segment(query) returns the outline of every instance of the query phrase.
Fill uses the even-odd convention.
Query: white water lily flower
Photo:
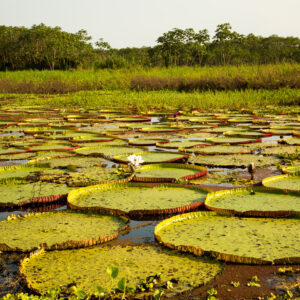
[[[141,164],[145,161],[143,160],[141,155],[133,155],[135,154],[128,156],[127,159],[135,168],[138,168],[140,165]]]

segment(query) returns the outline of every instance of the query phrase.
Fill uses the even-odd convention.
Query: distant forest
[[[209,35],[208,30],[204,29],[197,32],[191,28],[184,29],[174,28],[156,39],[157,44],[153,47],[129,48],[115,49],[102,39],[93,44],[89,35],[86,30],[81,30],[76,33],[69,33],[64,31],[59,27],[50,27],[43,24],[35,25],[30,28],[0,26],[0,70],[24,70],[28,69],[43,70],[47,69],[51,70],[88,69],[112,69],[136,67],[146,68],[151,67],[202,66],[256,64],[300,63],[300,39],[296,37],[281,37],[274,35],[267,37],[257,36],[250,34],[246,36],[233,31],[229,22],[217,26],[214,36]]]

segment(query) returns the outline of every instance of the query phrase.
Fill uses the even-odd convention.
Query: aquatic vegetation
[[[70,190],[66,185],[62,184],[49,183],[41,182],[27,183],[23,181],[22,182],[10,180],[0,184],[0,207],[15,207],[22,206],[30,204],[40,204],[52,202],[64,199]]]
[[[76,250],[46,252],[42,251],[33,255],[29,259],[25,259],[22,263],[21,272],[25,276],[27,283],[30,288],[38,291],[44,295],[50,288],[69,283],[75,281],[77,287],[89,293],[96,292],[95,285],[101,286],[105,290],[110,290],[111,286],[111,282],[107,279],[107,275],[106,271],[109,266],[116,266],[118,269],[119,277],[124,277],[127,281],[127,286],[138,289],[148,277],[159,274],[159,286],[162,288],[167,285],[168,281],[173,282],[173,288],[168,291],[165,287],[164,290],[170,296],[199,286],[207,282],[216,276],[222,269],[223,265],[215,260],[205,258],[201,258],[171,250],[155,245],[141,245],[137,246],[123,246],[85,248]]]
[[[123,217],[118,217],[107,214],[103,214],[88,212],[64,211],[58,211],[54,212],[49,212],[25,215],[24,217],[13,216],[9,216],[7,220],[0,222],[0,227],[2,234],[0,238],[0,251],[15,251],[28,252],[40,248],[44,248],[48,250],[77,248],[90,246],[106,242],[117,237],[120,231],[127,226],[128,220]]]
[[[69,193],[68,198],[68,205],[72,208],[78,209],[101,210],[114,212],[119,214],[140,215],[149,215],[164,214],[194,210],[203,204],[207,191],[197,187],[177,185],[160,185],[153,187],[149,187],[148,185],[139,183],[126,183],[122,184],[103,184],[74,190]]]
[[[198,178],[202,176],[206,175],[207,172],[205,167],[201,167],[199,166],[182,164],[170,163],[165,163],[163,164],[153,164],[145,165],[140,168],[136,170],[136,174],[133,180],[141,182],[169,182],[190,180]]]
[[[241,189],[237,189],[218,191],[207,195],[205,202],[205,206],[210,210],[226,212],[232,213],[241,216],[274,217],[285,216],[296,214],[300,215],[300,193],[291,193],[287,194],[281,191],[268,190],[260,188],[246,188]]]
[[[266,178],[261,182],[264,186],[276,189],[280,189],[290,191],[300,191],[300,172],[295,172],[291,174],[281,175]]]
[[[199,255],[208,254],[217,259],[231,262],[251,264],[268,264],[299,263],[300,259],[298,246],[300,241],[300,225],[299,218],[238,218],[229,214],[227,215],[214,212],[192,212],[167,219],[158,224],[155,229],[155,236],[157,240],[168,247],[193,253]]]

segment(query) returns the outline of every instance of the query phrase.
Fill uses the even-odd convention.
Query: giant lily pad
[[[263,149],[262,154],[267,155],[271,155],[288,154],[293,154],[300,153],[300,146],[294,146],[282,145],[278,145],[275,147],[268,147]]]
[[[252,161],[258,167],[262,168],[268,166],[276,165],[280,163],[280,160],[274,156],[268,156],[262,157],[257,155],[247,154],[238,154],[234,155],[224,155],[204,156],[198,155],[200,156],[189,157],[189,162],[200,165],[210,166],[215,167],[213,166],[226,167],[242,167],[246,168]]]
[[[10,155],[24,153],[25,153],[29,151],[24,149],[18,148],[0,148],[0,159],[2,155]]]
[[[126,171],[121,171],[117,169],[113,168],[95,167],[88,167],[90,168],[85,168],[80,172],[75,172],[69,173],[66,177],[65,181],[68,186],[75,186],[79,187],[88,186],[94,185],[102,183],[115,182],[121,183],[130,181],[134,175],[130,169]],[[60,179],[64,181],[64,177]]]
[[[231,123],[252,123],[252,118],[242,117],[234,117],[236,118],[232,118],[228,119],[228,122]]]
[[[231,215],[225,215],[214,212],[194,212],[173,217],[165,220],[156,226],[155,231],[155,235],[156,239],[168,247],[190,252],[198,255],[209,254],[217,259],[231,262],[251,264],[265,264],[300,263],[299,249],[300,239],[300,222],[299,218],[288,218],[282,219],[274,218],[238,218]]]
[[[77,145],[80,145],[82,147],[90,147],[113,146],[122,146],[127,145],[127,141],[118,139],[113,139],[112,141],[102,142],[104,141],[98,142],[84,142]]]
[[[18,166],[0,167],[0,181],[2,181],[10,179],[23,179],[28,176],[34,174],[34,172],[43,173],[57,173],[61,171],[57,170],[53,170],[46,167],[49,166],[45,164],[43,165],[22,165]]]
[[[300,172],[300,164],[296,164],[298,165],[286,166],[281,166],[281,169],[283,173],[288,174],[294,173],[296,172]]]
[[[292,129],[276,128],[272,128],[270,129],[262,129],[262,132],[267,133],[269,133],[273,135],[292,135],[293,129],[291,128]]]
[[[64,251],[39,251],[28,260],[23,260],[21,268],[21,273],[25,276],[28,287],[44,295],[49,289],[62,285],[66,285],[72,282],[76,281],[77,287],[90,294],[97,292],[95,285],[99,285],[106,291],[110,291],[111,287],[109,276],[106,271],[109,266],[116,266],[119,270],[119,275],[117,279],[124,277],[127,279],[126,286],[137,288],[141,281],[161,273],[158,286],[161,288],[167,285],[168,281],[178,281],[177,285],[173,283],[173,288],[164,292],[168,295],[172,295],[186,291],[204,284],[214,278],[221,270],[223,265],[214,260],[196,257],[190,254],[184,254],[177,251],[171,250],[155,245],[140,245],[135,247],[129,246],[117,246],[111,247],[105,246]]]
[[[127,117],[115,118],[114,121],[121,122],[150,122],[151,120],[151,118],[145,118],[138,116],[134,117]]]
[[[279,175],[271,177],[266,178],[261,182],[264,186],[277,189],[281,189],[289,191],[300,191],[300,172],[295,172],[295,173],[283,175]]]
[[[86,157],[80,156],[73,154],[69,154],[67,155],[63,155],[55,157],[42,157],[34,159],[28,162],[29,164],[32,163],[34,164],[39,163],[47,163],[52,168],[77,168],[86,168],[98,165],[102,165],[104,161],[102,158],[98,157]]]
[[[172,182],[178,180],[189,180],[197,178],[203,176],[207,173],[206,168],[192,165],[181,164],[171,163],[167,163],[163,164],[153,164],[145,165],[136,170],[136,176],[134,177],[134,181],[145,182]]]
[[[144,127],[138,130],[144,132],[154,133],[161,132],[174,132],[183,130],[183,128],[170,127],[158,125],[159,126],[156,126],[152,125],[154,126]]]
[[[205,130],[205,131],[213,133],[223,133],[227,131],[231,131],[235,130],[240,131],[240,128],[232,127],[225,127],[219,126],[221,127],[217,127],[209,129],[210,130]]]
[[[64,131],[58,130],[60,131],[53,131],[52,134],[48,134],[43,136],[37,136],[39,137],[52,140],[69,140],[78,137],[86,136],[87,134],[88,133],[77,131]]]
[[[194,210],[202,205],[207,193],[205,190],[195,187],[168,185],[161,185],[154,187],[150,187],[146,185],[137,183],[126,183],[124,184],[103,184],[74,190],[69,193],[68,198],[68,203],[71,208],[79,209],[106,210],[120,214],[141,215],[148,215],[180,212]]]
[[[134,154],[139,155],[141,156],[143,161],[144,161],[143,164],[164,163],[178,162],[178,161],[187,159],[188,157],[189,156],[180,153],[168,152],[140,152]],[[116,161],[127,164],[129,163],[128,159],[128,155],[124,154],[122,155],[117,155],[112,158]]]
[[[207,142],[192,140],[187,140],[183,141],[174,141],[167,143],[157,143],[156,146],[160,148],[174,149],[183,148],[190,148],[194,147],[207,146],[208,144]]]
[[[258,138],[271,136],[272,134],[257,132],[259,131],[248,131],[244,130],[242,131],[234,130],[232,131],[227,131],[223,133],[225,136],[244,137]]]
[[[41,247],[48,250],[76,248],[95,245],[111,240],[117,237],[119,232],[125,227],[128,221],[126,218],[108,215],[93,213],[85,213],[73,211],[58,211],[54,212],[31,214],[25,215],[25,217],[11,217],[6,221],[1,221],[0,224],[1,235],[0,240],[0,251],[18,251],[27,252]]]
[[[84,155],[93,155],[107,157],[111,157],[117,155],[132,154],[140,152],[146,150],[146,149],[134,147],[118,146],[100,146],[98,147],[85,147],[74,150],[76,153]]]
[[[221,121],[214,118],[206,117],[194,117],[187,119],[190,121],[188,122],[196,123],[200,123],[205,124],[210,123],[208,124],[215,123],[221,122]]]
[[[39,145],[31,146],[29,150],[32,152],[45,151],[70,151],[75,149],[79,147],[75,147],[69,144],[55,143],[46,143]]]
[[[30,152],[24,152],[26,153],[10,154],[4,155],[0,155],[0,161],[7,160],[24,160],[32,158],[37,154]]]
[[[216,146],[211,146],[198,148],[186,149],[180,149],[181,151],[189,153],[194,153],[198,155],[200,154],[203,155],[208,155],[235,154],[246,153],[250,153],[253,151],[252,149],[241,146],[232,146],[218,145],[214,145]]]
[[[273,217],[289,215],[295,213],[300,214],[300,193],[293,193],[287,194],[280,191],[275,191],[263,189],[254,189],[249,188],[245,189],[241,189],[223,190],[208,194],[204,204],[209,210],[228,212],[243,216]]]
[[[50,183],[45,183],[39,182],[27,184],[16,184],[12,181],[0,185],[0,206],[7,207],[12,207],[23,206],[29,204],[40,204],[52,202],[60,200],[65,199],[67,194],[71,190],[66,185]]]
[[[206,138],[206,141],[212,142],[216,144],[236,144],[240,144],[255,143],[260,141],[262,140],[249,138],[239,137],[213,137],[211,138]]]
[[[166,140],[157,138],[147,138],[149,139],[144,138],[142,139],[133,139],[128,141],[129,146],[130,145],[137,146],[155,146],[157,142],[158,143],[168,143],[169,141],[170,140]]]
[[[300,146],[300,137],[298,138],[299,137],[295,137],[291,138],[285,138],[279,141],[280,143],[284,144],[295,145]]]
[[[93,134],[89,133],[91,134],[83,134],[79,136],[76,136],[72,138],[71,139],[72,142],[84,143],[85,142],[107,142],[112,141],[115,139],[110,137],[98,135],[97,134]]]

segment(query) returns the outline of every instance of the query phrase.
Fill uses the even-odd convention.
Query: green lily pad
[[[212,142],[216,144],[240,144],[255,143],[260,141],[257,139],[248,138],[240,137],[214,137],[210,138],[206,138],[206,141]]]
[[[160,273],[159,288],[166,286],[168,281],[178,280],[178,284],[173,284],[173,288],[163,291],[169,296],[186,291],[204,284],[208,282],[222,270],[223,265],[214,260],[204,258],[196,257],[190,254],[184,254],[177,251],[171,250],[154,245],[140,245],[136,246],[118,246],[110,247],[104,246],[100,247],[86,248],[76,250],[54,251],[49,252],[41,251],[28,260],[23,260],[21,268],[21,273],[25,276],[28,286],[42,294],[46,294],[49,289],[76,281],[77,287],[83,290],[87,293],[92,294],[97,291],[95,285],[100,286],[106,291],[110,291],[111,287],[111,282],[109,276],[106,271],[108,267],[113,266],[117,267],[119,271],[117,279],[125,277],[127,281],[126,286],[136,288],[141,282],[150,276],[156,276]],[[153,291],[151,291],[149,297],[153,295]]]
[[[300,146],[295,146],[279,145],[275,146],[277,147],[272,147],[264,148],[262,152],[262,154],[267,155],[271,155],[288,154],[293,154],[300,153]]]
[[[4,181],[10,179],[23,179],[30,175],[34,174],[34,172],[45,173],[49,174],[50,173],[60,173],[60,171],[58,170],[53,170],[49,168],[46,168],[49,166],[45,164],[43,165],[31,165],[25,164],[27,165],[12,166],[4,167],[0,167],[0,181]]]
[[[157,143],[156,146],[160,148],[174,149],[185,148],[190,148],[195,147],[208,145],[208,143],[207,142],[192,140],[187,140],[183,141],[174,141],[167,143]]]
[[[115,140],[104,142],[83,142],[79,144],[80,143],[76,144],[79,145],[81,147],[94,147],[111,146],[122,146],[127,145],[127,141],[118,139],[113,139]]]
[[[295,213],[300,215],[300,193],[293,193],[287,194],[283,192],[255,188],[257,189],[246,188],[248,189],[241,189],[223,190],[208,194],[204,205],[210,210],[227,212],[245,216],[274,217],[290,215]]]
[[[103,159],[99,157],[85,157],[79,156],[72,154],[67,154],[69,155],[65,155],[54,157],[42,157],[34,159],[28,162],[29,164],[34,163],[32,164],[41,163],[47,163],[52,168],[67,168],[71,167],[80,168],[88,168],[93,166],[100,165],[104,163]]]
[[[59,131],[54,131],[51,133],[47,135],[46,134],[42,136],[43,135],[38,135],[38,137],[42,137],[53,140],[68,140],[73,139],[77,137],[87,136],[88,134],[88,133],[80,131],[65,131],[57,130]],[[94,135],[90,134],[93,136],[100,136],[98,135]]]
[[[237,130],[235,131],[240,131],[240,128],[233,127],[229,127],[222,126],[218,127],[212,128],[208,130],[205,130],[205,131],[213,133],[223,133],[228,131],[232,131]]]
[[[213,212],[194,212],[173,217],[165,220],[156,226],[154,234],[157,240],[169,247],[185,251],[191,252],[197,255],[209,254],[217,259],[231,262],[251,264],[267,264],[300,263],[299,251],[300,237],[300,222],[298,218],[288,218],[282,219],[274,218],[238,218],[231,215],[226,215]]]
[[[229,118],[228,121],[230,123],[252,123],[252,118],[241,118],[237,117],[235,118]]]
[[[76,136],[72,138],[71,139],[72,142],[81,142],[79,143],[86,142],[94,142],[92,141],[99,142],[106,142],[113,141],[113,138],[107,137],[108,136],[103,136],[95,134],[85,134],[81,133],[83,134],[79,136]]]
[[[181,160],[183,160],[187,158],[187,156],[183,154],[171,152],[139,152],[134,154],[139,155],[141,156],[143,161],[144,161],[142,164],[162,163],[167,162],[165,163],[171,162],[175,162]],[[128,155],[124,154],[120,155],[117,155],[112,158],[116,161],[127,164],[129,163],[128,159]]]
[[[279,175],[263,179],[262,184],[267,187],[278,189],[288,190],[289,191],[300,191],[300,172],[296,172],[291,174]]]
[[[151,118],[139,117],[123,117],[119,118],[114,118],[114,121],[121,122],[150,122],[151,120]]]
[[[203,130],[209,129],[214,127],[210,125],[205,124],[207,125],[196,124],[176,123],[176,126],[184,129],[193,130],[201,130],[205,129]]]
[[[23,206],[29,204],[36,204],[40,203],[41,204],[61,200],[59,199],[65,198],[68,193],[71,189],[65,185],[50,183],[43,183],[39,182],[26,184],[13,184],[9,183],[4,184],[0,184],[0,206],[7,207]]]
[[[116,134],[121,134],[126,133],[128,132],[128,128],[123,128],[117,127],[119,128],[103,128],[103,129],[102,133],[105,134],[111,135]]]
[[[194,117],[187,119],[190,121],[188,122],[197,123],[204,123],[202,124],[209,123],[216,123],[220,122],[220,121],[214,118],[206,117]]]
[[[34,153],[28,152],[24,152],[26,153],[10,154],[4,155],[0,155],[0,159],[1,161],[4,160],[24,160],[32,158],[36,156],[36,154]]]
[[[68,203],[71,208],[80,209],[107,210],[121,214],[139,215],[146,214],[152,215],[155,214],[172,213],[192,210],[202,205],[207,193],[205,190],[199,188],[193,187],[169,185],[161,185],[153,187],[137,183],[127,183],[123,184],[102,184],[90,187],[77,189],[71,192],[68,196]]]
[[[269,136],[272,134],[263,133],[256,131],[248,131],[244,130],[242,131],[234,130],[232,131],[227,131],[223,133],[225,137],[226,136],[229,136],[244,137],[259,138]]]
[[[83,168],[81,172],[75,172],[69,173],[66,177],[66,179],[62,178],[60,179],[66,182],[68,186],[74,186],[81,187],[94,185],[102,183],[113,182],[125,182],[129,181],[133,178],[134,174],[130,170],[122,172],[119,170],[114,168],[94,167],[90,167],[88,168]]]
[[[45,248],[48,250],[77,248],[86,246],[90,246],[102,243],[108,241],[117,237],[119,232],[125,227],[128,222],[126,218],[108,215],[93,213],[85,213],[73,211],[57,211],[25,215],[25,217],[9,217],[7,221],[0,221],[0,229],[2,233],[0,239],[0,251],[17,251],[26,252],[31,251],[40,247]]]
[[[245,168],[252,162],[258,167],[260,168],[268,166],[274,166],[280,164],[280,159],[274,156],[268,156],[262,157],[257,155],[249,154],[237,154],[233,155],[229,155],[199,156],[189,157],[189,162],[200,165],[208,166],[229,167],[241,167]]]
[[[295,145],[300,146],[300,137],[298,138],[299,137],[295,137],[291,138],[286,138],[279,141],[281,143],[291,145]]]
[[[75,148],[71,145],[66,143],[67,144],[57,143],[45,143],[45,144],[33,146],[29,146],[31,147],[29,148],[31,152],[46,151],[69,151]]]
[[[298,165],[288,166],[281,166],[281,169],[283,173],[288,174],[294,173],[296,172],[300,172],[300,164],[296,164]]]
[[[146,149],[134,147],[118,146],[103,146],[99,147],[85,147],[74,150],[76,153],[84,155],[97,155],[107,157],[111,157],[117,155],[121,155],[138,153],[142,151],[145,151]]]
[[[21,153],[27,152],[28,150],[17,148],[12,147],[8,148],[0,148],[0,159],[2,155],[9,155]]]
[[[250,153],[254,150],[241,146],[236,146],[214,145],[216,146],[211,146],[198,148],[186,149],[181,149],[179,150],[185,152],[190,153],[194,153],[198,155],[206,155],[231,154]]]
[[[165,143],[170,141],[166,140],[165,140],[157,138],[147,138],[149,139],[144,138],[142,139],[132,139],[128,141],[129,146],[130,145],[137,146],[154,146],[158,143]]]
[[[144,132],[154,132],[152,133],[159,132],[174,132],[179,131],[184,129],[182,128],[171,127],[163,126],[150,126],[148,127],[144,127],[140,129],[139,130],[139,131]]]
[[[292,135],[293,130],[292,128],[290,129],[285,129],[279,128],[281,129],[274,128],[270,128],[272,129],[262,129],[262,132],[267,133],[269,133],[273,135]]]
[[[189,180],[197,178],[206,175],[206,168],[197,166],[183,164],[169,163],[163,164],[153,164],[145,165],[136,170],[136,176],[134,177],[134,181],[145,182],[172,182],[178,180]]]
[[[74,154],[74,153],[66,151],[42,151],[40,152],[32,152],[37,155],[36,156],[37,159],[44,158],[50,159],[50,157],[54,157],[63,156],[67,155]]]

